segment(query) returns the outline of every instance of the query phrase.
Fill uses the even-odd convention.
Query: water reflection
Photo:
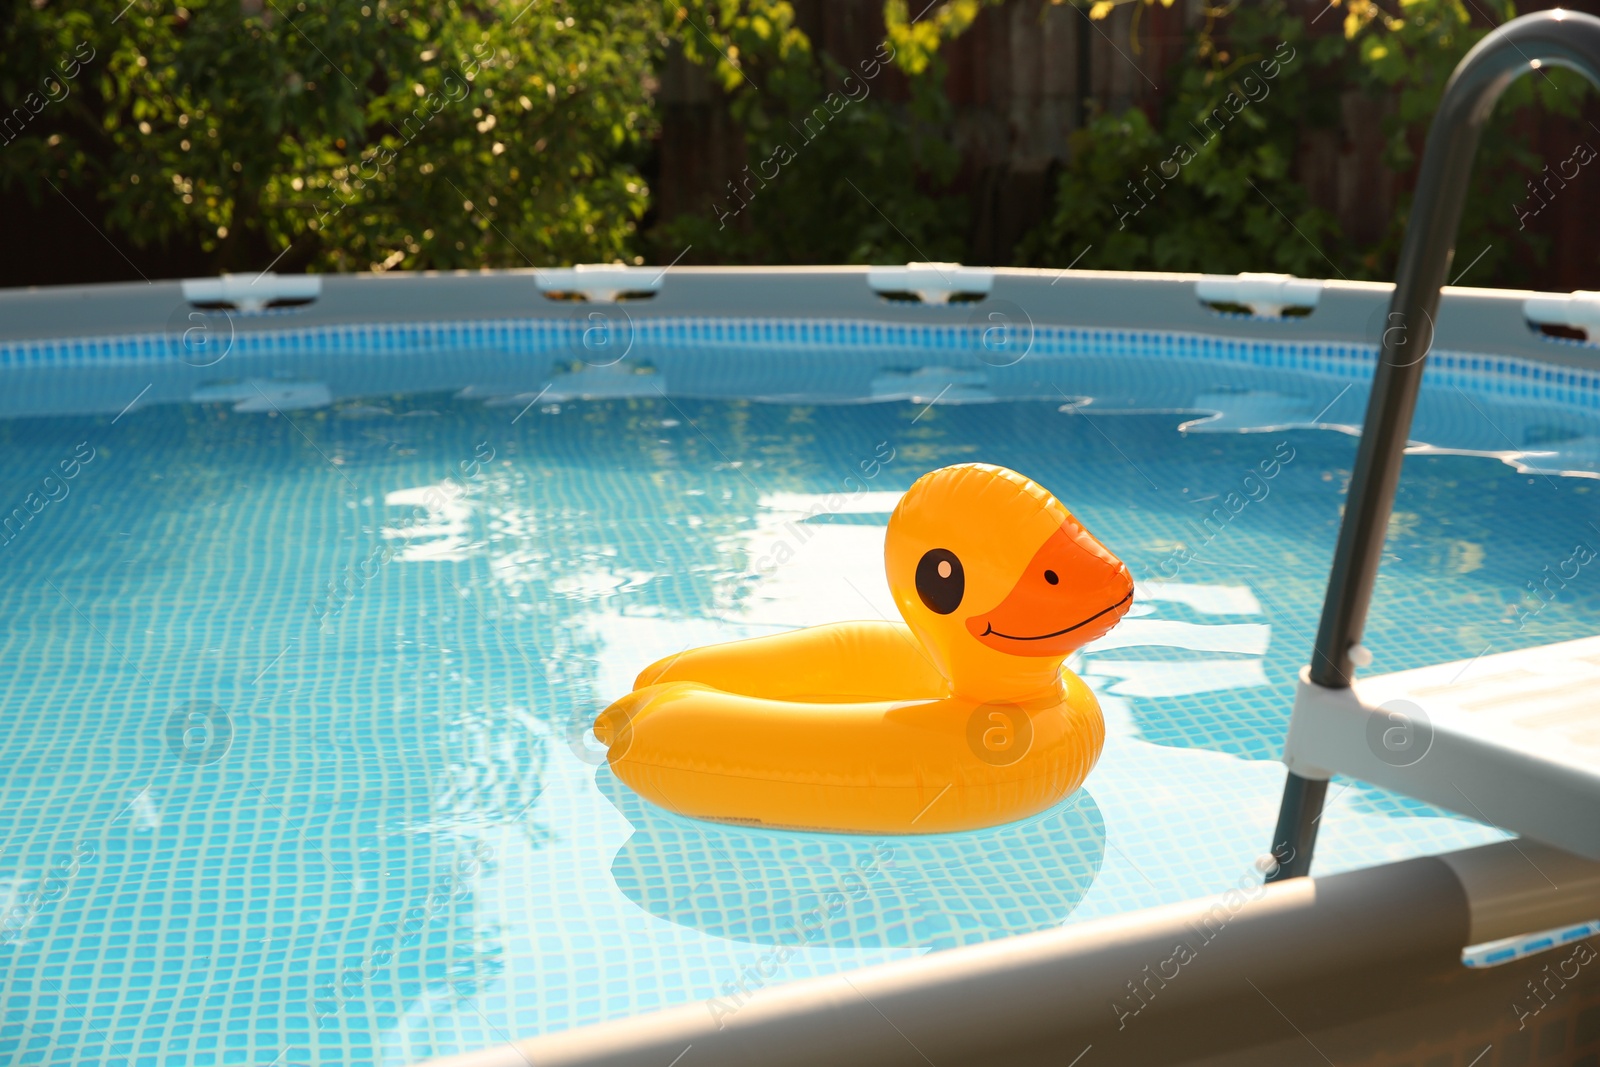
[[[351,1064],[371,1062],[378,1035],[419,1003],[444,1005],[425,1018],[430,1052],[493,1042],[483,1018],[453,999],[478,993],[492,1026],[526,1034],[717,992],[695,977],[787,938],[876,958],[1047,927],[1122,895],[1098,802],[1086,792],[1033,820],[976,834],[886,840],[762,831],[682,820],[634,798],[582,743],[595,714],[656,654],[783,627],[893,612],[881,584],[881,523],[895,496],[925,469],[972,458],[1014,466],[1053,488],[1146,579],[1182,563],[1166,587],[1141,589],[1141,611],[1082,657],[1081,673],[1126,710],[1127,734],[1162,750],[1159,780],[1106,763],[1091,782],[1125,853],[1184,856],[1169,877],[1188,886],[1238,874],[1221,841],[1264,838],[1277,798],[1251,809],[1257,771],[1226,760],[1275,760],[1322,593],[1355,441],[1344,433],[1236,433],[1274,423],[1358,423],[1365,389],[1319,379],[1252,370],[1028,358],[1007,371],[1050,403],[886,403],[843,407],[634,399],[509,408],[404,399],[287,421],[186,407],[135,410],[120,421],[45,419],[0,428],[15,463],[0,473],[0,496],[16,505],[38,489],[37,476],[89,436],[102,451],[80,480],[6,545],[0,594],[11,641],[0,653],[0,762],[10,803],[0,817],[0,985],[17,984],[17,1024],[67,1058],[89,1059],[80,1014],[116,1037],[115,1050],[191,1056],[228,1026],[247,1027],[250,1062],[304,1063],[312,1048]],[[1587,635],[1600,606],[1589,569],[1538,601],[1526,599],[1589,538],[1591,480],[1530,477],[1474,456],[1416,455],[1407,463],[1368,635],[1385,671]],[[1597,439],[1594,416],[1531,403],[1468,401],[1450,389],[1423,396],[1417,437],[1441,446],[1580,452]],[[1376,859],[1446,840],[1416,804],[1352,785],[1338,797],[1330,835],[1373,814],[1345,855]],[[1284,439],[1298,458],[1219,530],[1203,522]],[[602,964],[618,935],[638,954],[602,997],[572,975]],[[119,960],[160,939],[160,985],[144,998]],[[66,950],[94,991],[50,977],[23,991],[20,980]],[[227,730],[194,735],[194,709],[216,707]],[[181,1021],[229,997],[242,1019]],[[893,449],[894,461],[869,482],[860,463]],[[1196,781],[1218,783],[1199,816]],[[1208,406],[1224,416],[1179,431]],[[126,926],[89,934],[100,914]]]
[[[1103,861],[1106,832],[1100,810],[1087,789],[1027,820],[971,833],[887,837],[786,832],[712,823],[678,816],[638,798],[603,764],[597,771],[597,784],[633,827],[633,833],[611,864],[617,887],[630,899],[656,917],[721,938],[760,944],[944,948],[1054,927],[1068,916],[1092,886]]]

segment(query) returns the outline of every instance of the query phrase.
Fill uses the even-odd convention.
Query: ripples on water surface
[[[394,1063],[918,953],[1211,893],[1248,881],[1273,825],[1292,682],[1309,649],[1355,444],[1349,434],[1304,424],[1358,422],[1365,396],[1329,379],[1283,376],[1249,387],[1233,372],[1174,406],[1157,365],[1126,360],[1039,399],[822,405],[639,396],[525,405],[424,395],[264,416],[205,406],[0,424],[3,505],[28,510],[0,550],[5,631],[1,647],[0,982],[8,993],[0,1056],[17,1062]],[[648,806],[619,785],[602,763],[587,726],[644,663],[682,647],[843,618],[894,616],[880,564],[884,524],[897,496],[926,469],[972,459],[1016,467],[1055,491],[1141,580],[1135,613],[1075,663],[1103,699],[1112,737],[1085,790],[1035,819],[974,834],[894,839],[795,834],[697,823]],[[1420,453],[1408,460],[1367,639],[1383,672],[1590,634],[1600,586],[1586,568],[1547,606],[1524,594],[1582,544],[1600,545],[1592,478],[1517,471],[1591,467],[1589,416],[1442,394],[1425,401],[1417,438],[1449,451],[1548,453],[1542,458]],[[1327,871],[1494,839],[1496,832],[1362,786],[1334,786],[1318,864]]]

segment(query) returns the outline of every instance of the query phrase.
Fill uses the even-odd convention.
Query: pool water
[[[970,395],[833,405],[640,395],[595,400],[408,396],[281,412],[234,412],[225,405],[164,406],[108,417],[0,422],[0,504],[28,512],[0,535],[0,775],[0,1063],[397,1064],[709,997],[727,1014],[759,987],[1251,885],[1274,822],[1292,688],[1314,630],[1355,445],[1350,434],[1309,424],[1358,422],[1365,389],[1309,373],[1208,392],[1209,421],[1143,396],[1169,387],[1136,361],[1085,389],[1018,400]],[[1140,579],[1134,613],[1073,662],[1105,706],[1109,744],[1083,791],[1025,822],[964,835],[883,838],[788,833],[699,823],[644,804],[611,776],[587,727],[644,664],[680,648],[839,619],[894,617],[880,563],[884,525],[898,495],[925,470],[970,459],[1014,466],[1056,492]],[[1582,545],[1600,545],[1593,471],[1519,471],[1494,436],[1582,442],[1593,416],[1557,412],[1557,431],[1532,431],[1524,410],[1482,395],[1441,415],[1433,448],[1408,458],[1366,641],[1384,672],[1590,634],[1600,585],[1584,568],[1548,603],[1526,592]],[[1363,785],[1333,785],[1316,868],[1324,872],[1497,840],[1499,832]]]

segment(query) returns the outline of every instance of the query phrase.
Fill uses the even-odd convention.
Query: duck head
[[[935,470],[919,479],[901,499],[887,526],[885,557],[888,582],[900,612],[957,694],[986,701],[1023,698],[1059,684],[1062,662],[1068,654],[1108,632],[1132,606],[1133,581],[1125,565],[1088,532],[1061,503],[1039,485],[1012,470],[985,464],[963,464]]]

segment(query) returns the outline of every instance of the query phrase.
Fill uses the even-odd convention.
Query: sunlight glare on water
[[[525,411],[436,395],[347,404],[280,416],[168,406],[107,418],[4,422],[3,500],[21,504],[59,461],[91,452],[68,486],[0,546],[6,631],[0,659],[5,804],[0,809],[0,982],[9,994],[0,1055],[34,1063],[46,1048],[77,1047],[81,1063],[135,1048],[229,1063],[398,1063],[791,980],[1218,892],[1254,877],[1276,813],[1287,712],[1317,617],[1354,446],[1348,433],[1303,427],[1341,386],[1307,374],[1256,392],[1214,392],[1215,417],[1122,400],[822,405],[651,397],[559,401]],[[647,805],[613,778],[587,728],[648,662],[686,647],[841,619],[896,617],[882,573],[883,528],[898,496],[925,470],[973,459],[1011,466],[1049,487],[1130,566],[1140,585],[1130,618],[1072,662],[1102,698],[1111,738],[1084,790],[1033,819],[976,833],[922,838],[844,837],[703,824]],[[1367,638],[1383,672],[1586,635],[1600,597],[1587,572],[1531,615],[1524,587],[1583,543],[1597,544],[1592,478],[1531,475],[1487,455],[1434,453],[1408,459]],[[1317,858],[1322,872],[1485,842],[1498,832],[1368,787],[1335,784]]]

